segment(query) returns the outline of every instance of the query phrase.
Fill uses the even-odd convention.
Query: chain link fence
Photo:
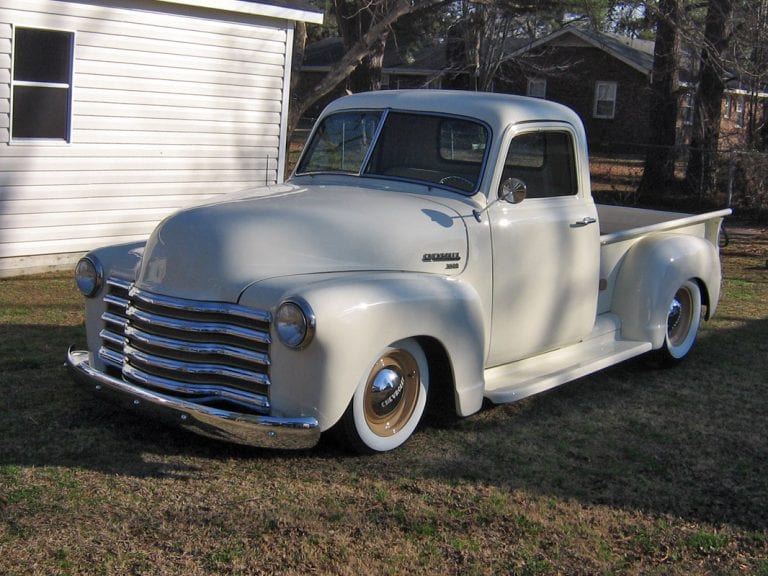
[[[685,182],[688,152],[687,148],[678,148],[674,182],[658,195],[662,207],[668,207],[692,212],[715,208],[732,207],[737,218],[762,222],[768,221],[768,154],[748,151],[724,151],[718,156],[714,190],[704,190],[699,186]],[[623,205],[636,205],[642,203],[638,191],[643,175],[645,160],[645,152],[639,147],[636,154],[612,155],[604,152],[593,155],[590,159],[590,171],[594,195],[599,202]]]
[[[716,191],[705,193],[700,190],[686,188],[683,184],[686,174],[688,147],[677,147],[676,152],[678,160],[675,172],[676,184],[665,191],[666,201],[665,206],[693,212],[714,208],[732,207],[737,218],[762,222],[768,221],[768,153],[745,151],[726,151],[721,153],[717,163]],[[646,149],[637,145],[630,153],[615,155],[602,151],[590,155],[590,170],[593,193],[599,202],[629,206],[640,204],[638,189],[643,175]],[[291,144],[289,168],[295,164],[309,130],[305,127],[297,131]]]
[[[761,222],[768,221],[768,154],[764,153],[741,151],[731,151],[727,157],[727,180],[728,204],[733,208],[735,213]]]

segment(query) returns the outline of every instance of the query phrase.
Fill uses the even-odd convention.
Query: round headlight
[[[314,332],[315,324],[315,319],[310,307],[305,302],[298,300],[290,300],[282,303],[278,308],[275,317],[275,325],[278,336],[282,343],[291,348],[298,349],[307,345],[311,340]]]
[[[87,297],[92,297],[98,292],[102,285],[103,279],[103,270],[99,261],[93,257],[84,257],[77,264],[75,270],[75,279],[77,286],[81,293]]]

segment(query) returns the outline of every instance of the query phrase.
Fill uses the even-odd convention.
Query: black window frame
[[[557,127],[522,131],[511,138],[504,156],[504,168],[499,188],[499,194],[505,180],[512,177],[522,180],[528,188],[528,198],[533,199],[571,198],[579,196],[579,185],[577,173],[577,140],[574,134],[569,130]],[[539,140],[529,147],[534,153],[519,156],[535,159],[537,162],[512,162],[510,156],[513,152],[515,145],[527,139]],[[553,139],[563,137],[565,141],[558,143]]]
[[[324,117],[316,126],[310,136],[294,171],[295,177],[323,174],[335,174],[371,178],[384,178],[409,182],[430,186],[438,186],[465,196],[471,196],[479,191],[488,168],[489,152],[493,138],[493,132],[490,126],[481,119],[455,114],[419,110],[387,108],[350,108],[336,110]],[[453,176],[449,173],[438,179],[432,180],[405,174],[398,175],[379,171],[375,167],[377,153],[381,152],[381,148],[390,119],[409,115],[430,118],[439,123],[440,127],[435,135],[438,141],[434,142],[436,154],[440,156],[441,161],[450,162],[457,166],[466,165],[477,166],[476,180],[472,181],[458,174]],[[378,126],[358,172],[333,169],[315,169],[308,164],[309,156],[314,153],[317,139],[324,123],[333,116],[348,114],[372,114],[381,113]],[[486,135],[478,160],[447,160],[441,155],[440,137],[443,124],[452,122],[464,122],[482,127]]]
[[[13,29],[12,44],[10,114],[10,144],[37,143],[72,143],[72,112],[75,51],[75,31],[31,26],[15,25]],[[47,40],[49,49],[59,51],[30,56],[25,50],[41,47]],[[44,121],[36,123],[28,121],[33,113],[44,114]],[[55,66],[44,69],[52,60]],[[35,35],[40,44],[34,47]]]

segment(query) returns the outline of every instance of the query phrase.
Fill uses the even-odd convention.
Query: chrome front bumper
[[[101,393],[105,393],[114,398],[121,400],[134,409],[145,409],[162,418],[204,436],[226,441],[255,447],[297,449],[310,448],[318,442],[320,434],[319,424],[314,417],[281,418],[233,412],[191,402],[139,387],[96,370],[90,365],[88,352],[69,349],[67,356],[67,365],[75,380]]]

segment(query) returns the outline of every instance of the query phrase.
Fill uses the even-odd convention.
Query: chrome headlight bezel
[[[104,274],[103,267],[99,260],[93,256],[87,256],[80,259],[75,268],[75,280],[78,290],[86,297],[90,298],[95,296],[99,291],[103,285],[104,279]]]
[[[316,318],[309,304],[301,298],[291,298],[285,300],[277,307],[274,317],[274,327],[280,342],[289,348],[296,350],[304,349],[313,339],[316,327]]]

